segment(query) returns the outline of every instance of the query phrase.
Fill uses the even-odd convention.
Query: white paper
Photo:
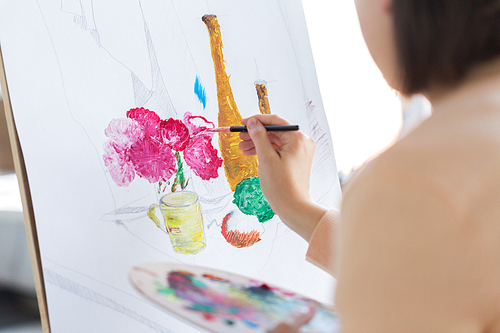
[[[195,332],[199,330],[166,313],[140,295],[129,282],[128,274],[133,265],[157,261],[186,263],[230,271],[284,287],[324,302],[330,302],[333,278],[305,260],[307,243],[289,229],[276,217],[265,223],[261,241],[248,248],[234,248],[221,236],[221,220],[231,205],[232,195],[221,167],[217,178],[207,182],[193,175],[191,186],[200,194],[207,248],[195,255],[185,255],[174,252],[167,236],[146,215],[146,209],[160,199],[155,186],[139,176],[127,187],[116,186],[103,162],[105,130],[112,119],[125,117],[127,109],[143,107],[156,111],[161,118],[182,118],[186,110],[217,123],[218,106],[214,69],[207,28],[200,18],[207,13],[217,15],[221,28],[226,66],[235,100],[243,117],[259,113],[254,81],[266,80],[271,111],[300,126],[302,131],[317,140],[311,187],[313,198],[328,207],[338,207],[341,197],[330,135],[321,100],[301,4],[298,0],[219,1],[191,0],[151,1],[33,0],[29,1],[1,1],[0,6],[0,41],[14,116],[26,164],[36,220],[52,332]],[[205,109],[192,90],[196,75],[206,90],[207,103]]]

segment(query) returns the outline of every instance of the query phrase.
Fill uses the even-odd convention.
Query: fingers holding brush
[[[241,149],[244,155],[249,156],[257,155],[255,144],[248,132],[243,132],[239,134],[242,141],[239,145],[240,151]],[[261,123],[267,125],[290,125],[290,123],[284,119],[281,118],[276,115],[263,115],[259,114],[251,117],[257,120]],[[280,138],[284,135],[287,135],[288,132],[267,132],[267,135],[272,148],[277,151],[282,146]],[[248,126],[247,125],[250,118],[242,119],[242,125]]]
[[[259,178],[262,190],[273,210],[282,220],[289,227],[308,241],[317,223],[327,210],[313,202],[309,192],[309,183],[315,147],[315,142],[306,135],[298,131],[268,132],[263,125],[285,125],[289,123],[275,115],[256,115],[241,122],[248,128],[248,133],[241,133],[239,146],[243,153],[248,156],[257,155],[259,172]]]
[[[248,133],[247,132],[243,132],[239,134],[242,141],[239,144],[239,149],[242,151],[244,155],[249,156],[253,156],[257,154],[256,151],[254,142],[251,139]],[[268,136],[269,140],[271,143],[272,147],[276,150],[280,148],[281,147],[281,143],[279,137],[272,132],[268,132]]]

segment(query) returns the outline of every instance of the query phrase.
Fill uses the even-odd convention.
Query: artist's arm
[[[313,202],[309,194],[309,182],[315,145],[314,141],[299,132],[283,132],[267,133],[261,124],[272,125],[285,125],[289,123],[275,115],[259,115],[251,117],[259,121],[252,127],[249,119],[244,119],[242,123],[249,127],[249,133],[240,134],[242,141],[239,146],[245,155],[258,155],[259,163],[259,174],[262,189],[272,208],[289,227],[309,242],[309,248],[307,254],[307,260],[331,274],[335,277],[338,264],[338,250],[339,243],[337,239],[340,220],[340,212],[334,209],[329,211],[325,208]]]
[[[248,126],[248,133],[240,133],[242,141],[239,145],[244,154],[248,156],[257,155],[259,162],[259,176],[262,190],[273,210],[287,226],[309,242],[317,225],[327,211],[327,209],[315,203],[310,196],[309,187],[311,169],[315,146],[315,141],[298,131],[282,132],[267,132],[262,125],[285,125],[290,123],[275,115],[257,115],[247,119],[243,119],[242,124]]]
[[[306,256],[307,260],[330,274],[337,279],[340,260],[340,242],[339,238],[340,224],[340,210],[332,209],[326,213],[321,219],[314,230],[309,242],[309,247]]]

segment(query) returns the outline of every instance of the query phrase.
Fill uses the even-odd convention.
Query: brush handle
[[[297,131],[299,130],[299,126],[297,125],[264,125],[265,129],[268,131]],[[248,132],[247,127],[245,126],[231,126],[230,128],[230,132]]]

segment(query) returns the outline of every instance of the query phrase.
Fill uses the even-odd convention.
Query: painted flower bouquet
[[[172,119],[162,120],[155,112],[144,108],[135,108],[128,111],[125,118],[113,119],[105,131],[105,135],[110,139],[104,144],[104,162],[109,171],[112,178],[118,186],[128,186],[134,179],[136,175],[147,180],[151,183],[158,183],[158,191],[164,191],[171,178],[175,175],[171,187],[172,192],[185,189],[190,179],[185,178],[181,152],[185,162],[195,174],[204,180],[208,180],[218,177],[218,170],[222,163],[222,159],[218,156],[218,152],[212,145],[212,133],[205,131],[216,126],[202,116],[194,116],[187,111],[182,120]]]
[[[196,254],[205,247],[205,243],[201,210],[196,193],[185,190],[189,182],[184,173],[184,163],[196,174],[205,181],[219,177],[218,170],[224,162],[212,144],[213,133],[207,130],[214,128],[215,124],[202,117],[186,112],[182,120],[170,118],[163,120],[153,111],[143,108],[135,108],[127,111],[126,118],[112,119],[104,133],[108,139],[104,144],[104,162],[114,182],[119,186],[128,186],[137,176],[158,185],[158,193],[163,192],[170,186],[170,191],[160,199],[160,205],[152,204],[146,213],[160,229],[163,224],[156,215],[156,209],[161,209],[165,222],[165,227],[175,251],[186,254]],[[269,220],[275,215],[263,194],[258,177],[246,177],[238,183],[234,192],[233,202],[239,209],[230,212],[223,218],[221,232],[227,242],[236,247],[248,247],[260,241],[263,228],[260,224]],[[246,214],[257,217],[257,224],[245,218]]]

